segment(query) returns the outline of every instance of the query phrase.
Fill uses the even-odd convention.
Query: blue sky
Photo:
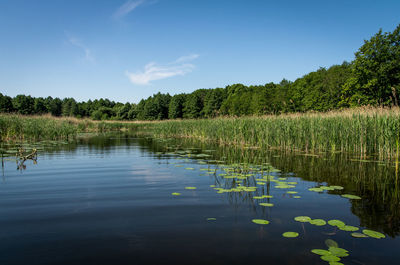
[[[356,0],[314,1],[190,0],[116,0],[111,1],[89,0],[0,0],[0,92],[12,96],[23,94],[35,96],[73,97],[79,101],[91,99],[106,98],[122,102],[136,102],[158,92],[173,94],[192,91],[196,89],[222,87],[236,83],[255,85],[281,81],[284,77],[292,81],[311,71],[352,60],[357,49],[381,28],[385,31],[392,31],[400,22],[400,0],[386,1]]]

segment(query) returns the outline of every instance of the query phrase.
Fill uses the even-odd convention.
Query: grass
[[[329,152],[350,152],[365,157],[369,155],[377,155],[382,158],[395,158],[398,148],[400,129],[400,108],[357,108],[325,113],[290,114],[286,115],[254,117],[243,117],[237,118],[231,117],[197,120],[177,120],[146,124],[157,137],[185,137],[194,138],[204,141],[213,141],[221,144],[255,148],[274,148],[295,151],[303,151],[308,153]]]
[[[66,118],[58,118],[47,115],[43,116],[25,116],[13,114],[0,114],[0,141],[4,142],[13,141],[24,141],[29,140],[33,141],[46,139],[57,140],[66,140],[75,137],[78,133],[89,132],[103,132],[123,130],[134,130],[138,127],[137,123],[115,122],[99,122],[86,119]]]

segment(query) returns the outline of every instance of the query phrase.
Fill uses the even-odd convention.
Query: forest
[[[13,98],[0,93],[0,113],[16,113],[24,115],[35,115],[50,114],[54,116],[85,118],[90,118],[94,120],[155,120],[195,118],[209,118],[221,116],[238,116],[276,114],[313,111],[324,112],[332,110],[360,106],[398,106],[400,98],[400,23],[393,32],[385,32],[379,31],[362,45],[355,54],[355,60],[326,68],[321,68],[293,81],[283,80],[279,83],[268,83],[264,85],[248,86],[241,84],[228,85],[224,88],[200,89],[188,94],[180,94],[172,95],[159,93],[142,100],[138,104],[114,102],[107,99],[91,100],[84,102],[78,102],[72,98],[63,99],[48,97],[47,98],[18,95]]]

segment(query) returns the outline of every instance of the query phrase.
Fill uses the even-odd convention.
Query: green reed
[[[310,153],[327,152],[349,152],[358,154],[362,157],[373,154],[383,157],[395,158],[400,130],[400,111],[397,107],[392,109],[372,108],[361,108],[363,109],[348,110],[340,112],[300,114],[256,117],[223,118],[196,120],[177,120],[148,124],[156,136],[167,137],[171,136],[195,138],[206,141],[214,141],[220,144],[236,145],[245,147],[264,148],[276,148],[286,150],[304,151]]]
[[[87,132],[102,132],[126,130],[134,130],[139,126],[135,123],[115,122],[97,122],[89,120],[83,120],[72,118],[56,118],[49,116],[27,116],[8,114],[0,114],[0,141],[16,141],[49,139],[54,140],[63,140],[75,137],[78,133]]]

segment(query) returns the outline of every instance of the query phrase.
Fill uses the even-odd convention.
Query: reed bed
[[[45,139],[58,140],[66,140],[75,137],[78,133],[91,132],[103,132],[125,130],[134,130],[138,127],[137,123],[115,122],[97,122],[86,119],[66,118],[56,118],[48,115],[42,116],[26,116],[11,114],[0,114],[0,141],[6,142],[9,141],[41,140]]]
[[[382,158],[392,158],[397,157],[399,145],[400,125],[400,108],[358,108],[348,110],[323,113],[313,113],[255,117],[231,117],[197,120],[178,120],[147,124],[155,135],[159,137],[187,137],[199,139],[205,141],[214,141],[220,144],[235,145],[257,148],[275,148],[287,150],[302,151],[310,153],[327,152],[351,152],[364,157],[371,155],[377,155]]]

